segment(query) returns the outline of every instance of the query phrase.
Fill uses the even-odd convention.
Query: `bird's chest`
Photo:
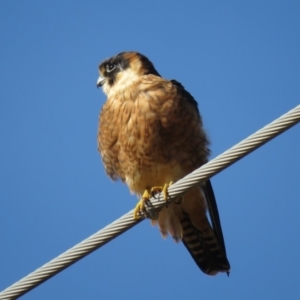
[[[107,102],[103,108],[101,119],[100,132],[106,133],[103,139],[101,150],[109,157],[109,161],[113,162],[113,167],[122,179],[123,177],[133,192],[139,189],[132,186],[134,181],[134,185],[143,186],[147,183],[157,184],[163,181],[162,175],[174,172],[176,158],[178,150],[178,146],[174,144],[175,139],[173,135],[174,130],[174,126],[170,126],[169,122],[173,121],[171,106],[163,106],[159,97],[151,97],[145,93],[141,93],[132,101],[130,97],[130,92],[124,97],[116,97]],[[110,139],[110,143],[106,142]]]
[[[130,106],[132,107],[126,109],[126,105],[121,115],[120,122],[119,140],[120,150],[120,156],[124,155],[129,161],[141,164],[149,165],[149,158],[152,162],[157,159],[160,153],[161,146],[161,128],[159,112],[155,112],[149,105],[148,103],[136,103]]]

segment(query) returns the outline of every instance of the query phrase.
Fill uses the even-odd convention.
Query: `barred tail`
[[[205,197],[211,224],[210,223],[205,213],[200,213],[190,209],[188,213],[183,213],[181,220],[180,219],[183,231],[183,242],[198,266],[205,274],[214,275],[220,272],[226,272],[229,276],[230,265],[226,255],[226,251],[217,205],[213,190],[209,179],[202,187],[203,194],[198,196],[194,195],[194,201],[199,201],[201,204],[201,198]]]
[[[209,275],[214,275],[220,272],[229,272],[230,266],[227,258],[225,253],[223,252],[219,242],[215,236],[213,231],[208,222],[207,221],[208,227],[202,230],[198,230],[196,227],[195,228],[186,213],[181,221],[183,232],[183,237],[182,241],[198,266],[203,272]]]

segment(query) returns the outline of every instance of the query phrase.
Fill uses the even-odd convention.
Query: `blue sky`
[[[0,77],[0,207],[0,291],[134,208],[136,199],[121,182],[114,183],[105,175],[96,144],[98,113],[105,100],[103,92],[96,89],[97,67],[102,60],[124,50],[136,50],[148,56],[165,78],[179,80],[197,100],[211,142],[212,158],[216,156],[300,103],[300,1],[144,1],[2,1],[0,13],[1,62]],[[299,124],[211,179],[219,207],[228,256],[231,264],[231,274],[209,277],[200,272],[182,244],[176,245],[171,239],[163,240],[158,231],[145,221],[25,295],[22,299],[244,299],[299,299],[300,206],[299,177],[300,129]]]

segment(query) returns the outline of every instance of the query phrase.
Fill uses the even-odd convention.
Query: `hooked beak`
[[[96,84],[97,88],[101,87],[104,83],[106,79],[103,77],[99,76],[99,77]]]

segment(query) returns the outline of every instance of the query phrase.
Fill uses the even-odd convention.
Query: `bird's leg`
[[[142,197],[137,204],[134,210],[134,219],[136,219],[136,220],[141,218],[140,212],[146,211],[145,210],[145,202],[149,201],[151,197],[151,194],[148,189],[146,189],[143,194]]]
[[[163,195],[164,200],[167,201],[168,199],[168,188],[173,184],[172,180],[171,182],[167,184],[167,183],[162,186],[155,186],[151,188],[151,196],[152,194],[153,198],[156,193],[160,193],[160,191]]]
[[[141,218],[141,212],[144,212],[145,214],[146,208],[146,202],[150,200],[151,197],[154,197],[155,194],[158,193],[162,192],[164,200],[167,201],[168,197],[168,187],[173,184],[172,180],[169,184],[164,184],[164,186],[155,186],[150,189],[146,189],[143,194],[142,197],[137,204],[134,210],[134,219],[136,219],[136,220]],[[152,219],[156,219],[157,217],[157,213],[155,214],[150,214],[150,218]]]

